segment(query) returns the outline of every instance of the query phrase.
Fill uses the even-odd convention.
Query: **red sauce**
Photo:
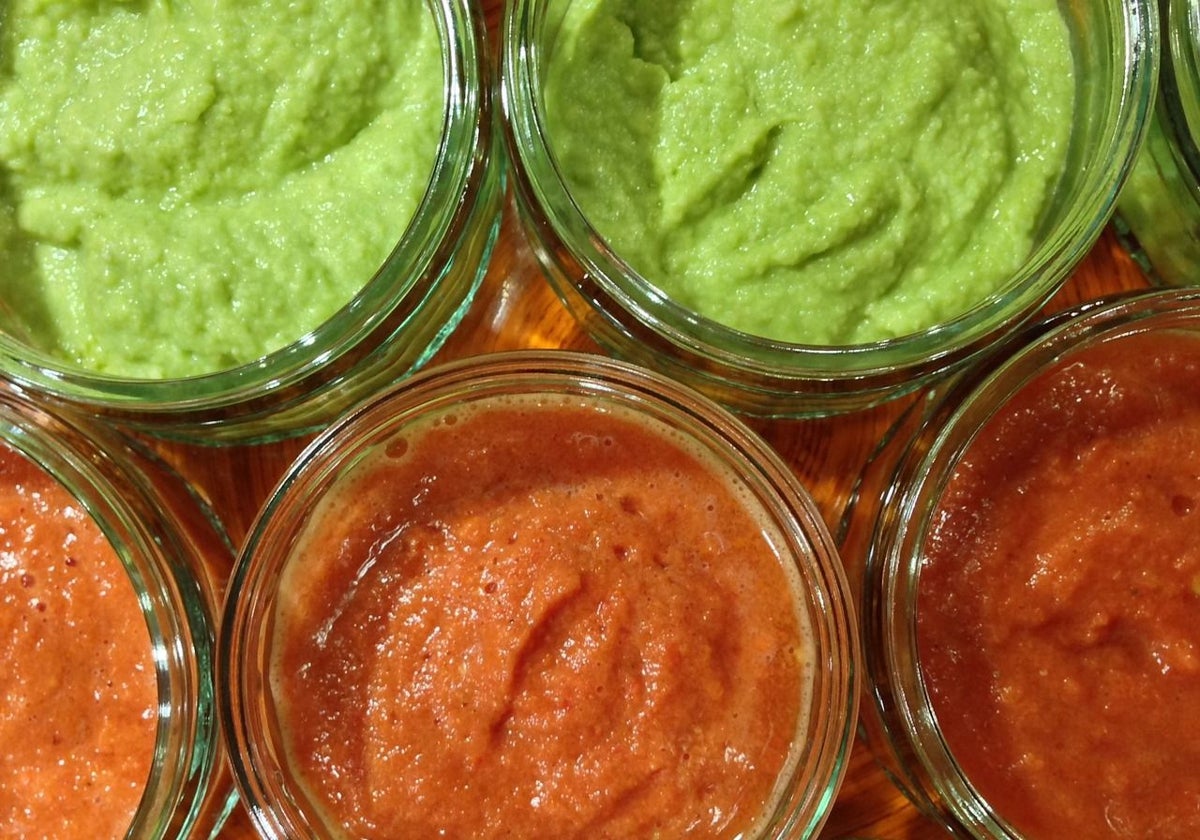
[[[1027,386],[984,430],[955,473],[935,518],[920,579],[918,625],[920,659],[937,718],[952,751],[975,786],[1016,828],[1032,838],[1200,838],[1200,338],[1183,333],[1140,334],[1082,351]]]
[[[392,443],[322,505],[281,585],[272,680],[290,760],[325,811],[353,837],[561,838],[732,837],[753,828],[770,804],[808,706],[813,642],[795,607],[796,585],[764,535],[769,530],[714,465],[645,423],[582,406],[529,403],[498,403],[453,413]]]
[[[125,837],[137,808],[151,769],[157,723],[157,690],[149,633],[133,587],[111,544],[71,494],[42,469],[4,445],[0,447],[0,687],[0,831],[4,836],[95,839]]]

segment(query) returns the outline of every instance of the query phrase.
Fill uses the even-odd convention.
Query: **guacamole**
[[[1061,172],[1071,129],[1074,94],[1073,61],[1067,28],[1054,0],[661,0],[573,0],[562,17],[545,68],[544,98],[547,138],[569,188],[584,214],[616,253],[675,302],[738,330],[788,342],[823,345],[873,342],[916,332],[965,311],[999,286],[1028,256],[1040,217]]]
[[[137,378],[185,377],[250,362],[301,337],[343,307],[375,272],[399,239],[426,189],[439,141],[444,110],[442,57],[435,22],[422,0],[207,0],[203,3],[97,2],[93,0],[15,0],[6,6],[0,44],[0,246],[5,267],[0,275],[0,306],[5,330],[64,360],[100,373]]]

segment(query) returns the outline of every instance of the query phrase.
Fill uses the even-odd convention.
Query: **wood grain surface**
[[[510,204],[505,210],[501,234],[482,287],[468,315],[433,362],[499,350],[554,347],[599,352],[595,345],[581,332],[545,282],[524,243]],[[828,419],[750,422],[783,455],[812,494],[831,530],[835,532],[853,482],[879,438],[903,406],[901,401],[868,411]],[[308,440],[304,438],[251,447],[206,448],[157,441],[152,444],[206,495],[238,545],[242,541],[266,496]],[[821,837],[884,840],[920,840],[947,836],[916,811],[880,771],[863,745],[855,744],[846,778]],[[1147,281],[1109,228],[1050,305],[1051,310],[1116,291],[1146,287]],[[223,840],[249,840],[256,835],[248,815],[238,806],[220,835]],[[500,3],[484,0],[483,11],[493,35],[499,23]]]

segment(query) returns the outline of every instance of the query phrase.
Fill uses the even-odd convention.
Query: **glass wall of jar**
[[[963,310],[916,331],[868,340],[819,342],[764,337],[723,323],[722,305],[709,301],[714,312],[702,314],[662,291],[661,277],[640,274],[591,222],[572,190],[548,126],[548,66],[555,52],[588,57],[599,49],[563,21],[609,23],[613,56],[632,56],[628,79],[617,73],[596,85],[652,86],[640,75],[659,74],[668,86],[678,80],[671,74],[684,59],[667,39],[693,34],[692,53],[721,36],[701,23],[676,24],[668,10],[630,36],[629,23],[615,6],[573,16],[567,0],[519,0],[508,5],[503,31],[501,91],[515,195],[527,237],[547,277],[571,312],[602,345],[617,355],[668,372],[736,410],[768,416],[827,414],[870,406],[921,386],[956,368],[1035,313],[1066,278],[1109,220],[1115,199],[1142,140],[1153,91],[1157,49],[1157,16],[1153,3],[1110,0],[1057,4],[1068,31],[1064,71],[1054,79],[1075,72],[1064,157],[1036,223],[1034,210],[1008,222],[1030,222],[1032,245],[1010,274]],[[715,137],[712,166],[730,165],[730,173],[704,172],[708,146],[680,154],[681,190],[722,192],[718,184],[751,184],[734,197],[779,193],[778,186],[754,189],[753,175],[769,164],[781,128],[754,146],[740,134],[750,124],[736,115],[754,105],[752,72],[730,83],[725,101],[702,101],[680,132],[726,132]],[[708,235],[697,235],[690,251],[708,253],[721,241],[735,238],[744,254],[787,229],[804,228],[821,209],[798,198],[785,219],[753,224],[737,237],[715,221]],[[824,304],[810,300],[811,290],[769,306],[766,318],[788,310],[811,310],[814,323],[824,324]],[[777,27],[780,44],[803,38],[796,14],[783,21],[765,11],[746,26]],[[652,191],[657,185],[618,179],[605,184],[610,205]],[[688,77],[695,87],[739,64],[715,59]],[[977,148],[952,165],[959,177],[990,164]],[[730,307],[758,288],[749,282],[724,298]],[[631,138],[654,133],[654,120],[626,128]],[[818,53],[825,41],[817,37],[788,55]],[[830,314],[857,290],[829,294]],[[826,238],[837,241],[858,223],[845,221]],[[572,166],[581,168],[589,140],[583,135]],[[938,278],[951,286],[965,282],[966,272]],[[902,255],[881,261],[890,271],[908,259]],[[798,147],[828,147],[826,134]],[[745,45],[760,43],[758,30],[745,34]],[[809,111],[825,113],[833,102],[820,102]],[[679,102],[696,97],[680,85]],[[755,165],[745,162],[761,151],[766,157]],[[854,191],[832,199],[856,202]],[[612,71],[597,58],[597,75]],[[860,98],[880,97],[879,90],[865,90]],[[580,102],[591,102],[590,91],[579,91]],[[848,65],[862,57],[850,47]],[[687,210],[675,206],[675,215],[687,220]],[[763,256],[768,264],[791,257]],[[821,260],[821,248],[805,265]],[[858,137],[839,141],[852,148]],[[823,167],[809,167],[825,178]]]
[[[5,824],[28,836],[178,839],[215,836],[236,800],[214,709],[213,660],[218,602],[232,563],[232,547],[208,506],[183,479],[144,447],[101,425],[44,407],[7,385],[0,389],[0,487],[3,497],[1,580],[5,703],[1,728],[4,782]]]
[[[1199,694],[1194,613],[1200,563],[1192,549],[1200,451],[1200,300],[1195,292],[1157,290],[1087,304],[1024,330],[936,392],[914,404],[864,472],[840,544],[859,598],[867,684],[862,719],[867,741],[887,772],[913,802],[956,836],[982,838],[1189,836],[1198,828],[1194,804],[1200,743],[1161,718],[1191,708]]]
[[[857,639],[840,564],[813,503],[787,467],[761,439],[709,400],[661,376],[594,355],[528,350],[456,362],[418,375],[347,416],[308,447],[272,495],[240,556],[226,602],[218,666],[235,776],[260,834],[282,838],[448,832],[459,835],[585,833],[605,823],[622,836],[644,836],[695,819],[708,830],[765,838],[816,836],[845,771],[857,715]],[[724,721],[769,737],[707,739]],[[688,805],[688,790],[701,779],[704,792]]]
[[[61,38],[43,50],[39,17],[8,23],[5,38],[20,39],[21,53],[0,92],[11,105],[2,124],[8,226],[2,244],[9,251],[0,316],[0,370],[23,386],[153,434],[216,443],[267,440],[320,428],[348,405],[423,364],[457,325],[478,287],[497,234],[503,189],[490,100],[490,64],[482,17],[467,0],[389,0],[342,18],[342,9],[316,5],[298,17],[290,4],[264,1],[250,6],[232,4],[197,22],[185,6],[167,11],[80,7],[60,24]],[[43,51],[77,49],[87,81],[62,95],[81,101],[50,120],[71,142],[38,141],[38,115],[18,116],[38,98],[26,94]],[[79,145],[82,163],[41,161],[38,149],[69,153]],[[144,113],[134,130],[121,115]],[[151,99],[139,107],[137,91],[148,91]],[[162,111],[172,101],[181,113]]]
[[[1200,4],[1190,0],[1159,0],[1162,23],[1162,50],[1157,99],[1145,146],[1119,201],[1119,220],[1134,252],[1155,282],[1173,286],[1196,285],[1200,276],[1200,148],[1197,143],[1200,130]]]

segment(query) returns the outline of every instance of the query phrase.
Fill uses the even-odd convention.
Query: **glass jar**
[[[440,141],[425,195],[386,260],[353,298],[312,331],[256,361],[202,375],[165,379],[113,376],[79,368],[39,349],[6,307],[0,310],[6,325],[0,332],[0,371],[23,386],[104,417],[113,422],[160,436],[205,443],[258,442],[304,433],[323,426],[351,403],[418,367],[430,358],[463,317],[483,276],[498,230],[503,189],[500,162],[493,152],[495,129],[489,94],[490,64],[482,17],[467,0],[427,0],[441,42],[445,108]]]
[[[1190,0],[1159,0],[1163,31],[1158,93],[1144,149],[1119,200],[1118,219],[1134,253],[1155,283],[1173,286],[1196,285],[1200,280],[1200,149],[1196,143],[1200,133],[1200,3]]]
[[[308,540],[355,519],[359,511],[387,507],[389,522],[409,521],[369,489],[383,485],[373,469],[381,452],[389,457],[413,451],[418,431],[429,432],[431,419],[460,429],[478,409],[485,412],[510,405],[549,406],[625,418],[687,448],[726,479],[756,523],[752,540],[768,539],[772,558],[793,571],[794,610],[812,634],[811,704],[792,740],[791,753],[771,799],[775,804],[755,837],[812,837],[823,823],[846,768],[856,717],[856,632],[844,591],[844,578],[830,539],[808,494],[774,452],[744,425],[689,389],[649,372],[596,356],[560,351],[525,351],[481,357],[432,368],[357,409],[307,447],[270,498],[243,549],[229,590],[219,648],[219,683],[224,686],[221,714],[230,737],[233,769],[249,811],[263,837],[336,837],[281,734],[281,697],[271,669],[298,670],[279,665],[281,604],[294,602],[299,593],[323,590],[319,582],[280,582],[330,556],[322,549],[303,550]],[[409,491],[389,478],[383,496],[431,505],[428,488],[445,479],[428,473]],[[446,522],[494,524],[511,521],[493,510],[490,514],[447,514]],[[590,528],[591,514],[577,519],[579,545],[603,540],[604,527]],[[382,585],[365,565],[354,588]],[[564,435],[600,440],[571,422]],[[476,463],[491,457],[486,443],[466,458]],[[368,501],[351,482],[367,473]],[[419,609],[402,609],[404,623],[421,621]],[[492,502],[490,478],[478,478],[482,496]],[[513,532],[545,534],[551,530],[528,525]],[[688,498],[680,498],[675,511],[696,510]],[[534,579],[560,579],[539,565]],[[502,483],[502,498],[526,495]],[[510,573],[493,580],[491,591],[514,577],[509,566]],[[470,634],[482,634],[480,614]],[[638,501],[622,502],[623,510],[638,508]],[[592,490],[580,488],[577,495],[590,499]],[[696,609],[684,606],[680,621]],[[619,555],[643,550],[627,546]],[[355,666],[355,674],[377,669]],[[515,444],[498,447],[511,455]],[[389,772],[404,774],[403,763]]]
[[[823,415],[865,408],[925,385],[968,361],[1002,335],[1035,314],[1074,269],[1109,220],[1116,195],[1141,144],[1157,66],[1157,15],[1152,3],[1111,0],[1060,4],[1072,41],[1076,81],[1073,123],[1061,178],[1038,225],[1033,250],[1009,279],[967,312],[920,332],[872,343],[822,346],[767,340],[723,326],[675,303],[656,288],[653,277],[639,277],[590,225],[570,193],[546,133],[544,93],[546,64],[568,4],[546,0],[518,0],[508,5],[503,28],[501,90],[514,192],[527,238],[551,284],[572,313],[601,345],[619,356],[671,374],[733,409],[761,416]]]
[[[236,800],[214,709],[213,661],[218,603],[232,563],[233,550],[219,522],[194,489],[144,446],[104,426],[41,406],[13,387],[0,386],[0,442],[42,470],[68,494],[96,524],[125,571],[144,618],[157,687],[157,719],[150,772],[126,838],[215,838]],[[74,709],[64,729],[75,729],[84,710]]]
[[[1117,380],[1079,374],[1082,352],[1134,353],[1144,371],[1146,393],[1159,394],[1171,363],[1120,344],[1153,336],[1200,335],[1200,294],[1190,290],[1151,290],[1086,304],[1024,328],[979,362],[919,399],[897,422],[863,472],[842,525],[840,545],[857,598],[863,636],[866,691],[862,711],[863,736],[886,773],[917,807],[955,836],[982,838],[1037,837],[1014,828],[1014,819],[981,793],[980,781],[964,769],[966,755],[956,755],[940,714],[954,711],[935,703],[926,662],[943,640],[918,624],[919,608],[936,609],[920,598],[931,551],[949,550],[944,533],[959,534],[944,502],[971,447],[1000,433],[1015,435],[1033,428],[1064,428],[1107,444],[1106,434],[1061,421],[1074,399],[1124,399],[1126,386]],[[1075,563],[1087,563],[1090,530],[1108,517],[1046,512],[1024,454],[1008,449],[1002,459],[1005,479],[988,483],[968,534],[995,532],[990,513],[1011,493],[1022,492],[1021,539],[1027,553],[1041,551],[1041,536],[1052,532],[1056,547],[1078,546]],[[1048,618],[1032,577],[1023,583],[1023,604],[1007,608],[1017,626],[1035,629],[1013,631],[1007,644],[1028,659],[1024,633],[1065,626],[1071,586],[1054,596],[1055,612]],[[1010,687],[1000,701],[1036,703],[1036,715],[1051,715],[1049,700],[1090,694],[1052,668],[1041,671],[1039,695],[1026,688]],[[1086,595],[1084,609],[1095,635],[1067,655],[1075,664],[1103,646],[1103,614],[1109,607]],[[1076,390],[1058,396],[1050,415],[1036,414],[1049,403],[1032,403],[1030,383],[1051,371]],[[958,548],[966,563],[1026,569],[1025,556],[975,549]],[[1098,739],[1131,740],[1124,729],[1105,725],[1079,710],[1073,714]],[[1017,726],[989,725],[988,731],[974,730],[975,742],[1020,738]],[[981,623],[1000,609],[1001,587],[986,592],[977,578],[980,602],[996,597],[998,606],[974,614]],[[1050,561],[1039,555],[1041,580],[1073,580]],[[1073,742],[1048,735],[1029,755],[1044,747],[1066,755]],[[991,766],[972,756],[974,770],[986,765],[990,789],[1007,760],[997,757]],[[1172,500],[1174,516],[1189,515],[1191,506],[1182,495]],[[1135,487],[1143,478],[1137,466],[1125,466],[1126,481]],[[1142,797],[1135,808],[1152,814],[1161,804]],[[993,665],[993,674],[1011,687],[1006,665]],[[1065,492],[1083,496],[1100,494],[1101,488],[1079,487]],[[1139,709],[1138,700],[1113,696],[1113,704]],[[1068,780],[1074,789],[1094,787],[1074,773]],[[1103,456],[1118,464],[1122,450],[1114,444]],[[1059,800],[1054,813],[1070,813],[1076,803]],[[1118,807],[1103,815],[1116,832]],[[976,678],[964,669],[955,678],[965,685]],[[1118,579],[1104,560],[1101,578]],[[975,466],[977,484],[993,474]],[[1097,837],[1091,830],[1067,825],[1063,829]],[[1062,714],[1062,703],[1054,703],[1054,714]],[[1020,412],[1008,409],[1019,398]],[[1181,692],[1175,705],[1187,704]],[[1146,581],[1154,574],[1147,562]]]

